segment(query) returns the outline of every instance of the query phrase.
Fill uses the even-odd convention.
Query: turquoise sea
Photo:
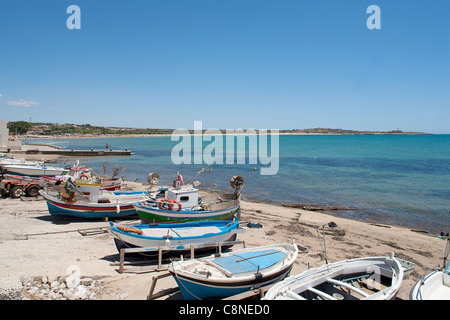
[[[386,224],[394,224],[427,230],[436,233],[450,230],[450,135],[311,135],[305,136],[279,135],[279,172],[275,175],[260,175],[260,168],[268,165],[254,164],[221,164],[208,165],[204,164],[188,164],[176,165],[172,163],[171,156],[172,148],[179,143],[167,137],[101,138],[77,139],[60,139],[29,141],[31,143],[48,143],[70,149],[104,149],[107,142],[112,149],[128,149],[135,153],[131,156],[105,157],[87,157],[80,161],[91,166],[98,172],[103,172],[103,163],[108,161],[108,174],[115,164],[127,169],[122,173],[126,180],[136,180],[145,182],[149,172],[158,172],[161,178],[160,184],[172,184],[178,170],[186,180],[203,168],[211,168],[212,172],[204,172],[197,178],[205,188],[216,182],[216,189],[229,189],[229,179],[235,175],[242,175],[246,182],[243,192],[244,198],[279,204],[288,203],[310,203],[329,204],[341,206],[356,206],[358,210],[334,212],[329,213],[344,217]],[[203,148],[211,142],[203,141]]]

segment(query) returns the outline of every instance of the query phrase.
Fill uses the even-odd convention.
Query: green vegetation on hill
[[[312,134],[347,134],[351,135],[366,134],[425,134],[420,132],[404,132],[400,130],[382,131],[365,131],[351,130],[343,129],[321,128],[311,128],[309,129],[300,129],[284,130],[280,130],[281,133],[289,133]]]
[[[33,123],[31,128],[28,133],[38,135],[96,135],[115,134],[119,135],[128,134],[168,134],[172,133],[172,129],[141,128],[115,128],[109,127],[93,126],[89,124],[71,124],[37,123]]]
[[[15,122],[9,122],[8,127],[11,135],[17,134],[22,135],[62,135],[66,136],[77,135],[135,135],[158,134],[172,134],[174,129],[140,128],[123,128],[109,127],[93,126],[89,124],[71,124],[67,123],[63,124],[47,123],[31,123],[24,121],[19,121]],[[313,128],[309,129],[298,129],[280,130],[279,133],[304,134],[347,134],[351,135],[366,134],[425,134],[418,132],[404,132],[399,130],[385,131],[362,131],[341,129],[323,128]],[[193,134],[193,129],[188,131]]]

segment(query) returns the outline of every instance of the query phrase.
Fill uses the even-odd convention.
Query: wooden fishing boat
[[[450,300],[450,261],[448,261],[448,257],[450,249],[450,242],[449,233],[445,234],[441,233],[439,237],[446,240],[446,246],[444,256],[443,266],[442,269],[439,265],[429,269],[413,287],[410,292],[410,300]]]
[[[212,255],[208,257],[181,261],[175,261],[170,264],[168,270],[174,278],[178,285],[183,296],[187,300],[218,299],[238,294],[261,286],[265,286],[283,280],[290,272],[298,254],[298,247],[294,244],[276,244],[274,245],[264,246],[252,248],[247,248],[221,254],[220,256]]]
[[[177,252],[190,250],[190,244],[201,244],[214,243],[228,241],[235,241],[238,233],[242,233],[245,229],[239,227],[239,223],[237,219],[236,221],[208,221],[190,222],[170,224],[158,224],[152,225],[146,224],[127,226],[118,225],[110,222],[109,230],[112,234],[118,251],[123,248],[132,248],[136,247],[151,248],[165,247],[164,251]]]
[[[54,216],[67,216],[85,218],[107,218],[137,215],[132,203],[138,201],[144,201],[149,198],[146,192],[99,192],[101,184],[74,185],[69,178],[65,183],[62,192],[51,195],[41,189],[39,192],[47,202],[49,213]]]
[[[389,300],[394,298],[401,286],[404,274],[404,268],[411,273],[413,269],[413,264],[407,261],[402,260],[395,258],[392,253],[390,257],[367,257],[347,260],[326,264],[318,268],[311,269],[294,276],[289,277],[271,287],[264,296],[263,300]]]
[[[232,219],[240,214],[240,193],[244,180],[240,177],[233,177],[229,184],[236,189],[234,193],[222,193],[206,196],[200,199],[198,193],[198,189],[189,184],[185,185],[178,184],[174,187],[167,190],[167,196],[156,203],[152,203],[146,202],[133,204],[136,211],[141,219],[142,223],[161,222],[180,222],[210,220],[221,220]]]

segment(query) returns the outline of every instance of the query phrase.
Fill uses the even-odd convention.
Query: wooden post
[[[119,267],[119,273],[123,273],[124,269],[124,257],[125,253],[124,249],[120,249],[120,257],[119,264],[120,262]]]
[[[190,247],[190,259],[194,259],[194,244],[191,244]]]
[[[155,294],[153,294],[154,290],[156,286],[157,280],[164,278],[171,275],[168,271],[167,273],[162,274],[152,278],[152,284],[149,293],[147,297],[147,300],[152,300],[159,297],[167,295],[172,293],[177,292],[180,290],[179,287],[170,288],[162,290],[162,291]]]
[[[161,268],[162,264],[162,247],[158,247],[158,268]]]

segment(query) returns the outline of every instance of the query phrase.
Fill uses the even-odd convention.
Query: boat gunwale
[[[208,210],[196,210],[182,209],[178,211],[172,210],[165,210],[158,207],[151,207],[143,206],[137,201],[132,204],[135,209],[138,213],[143,212],[141,213],[148,214],[170,218],[181,218],[185,215],[202,217],[210,214],[219,215],[223,212],[227,212],[241,209],[240,208],[240,203],[234,205],[227,208],[214,211]]]
[[[223,227],[218,227],[221,231],[214,233],[210,233],[192,236],[186,237],[182,237],[182,236],[170,238],[170,240],[186,240],[206,238],[217,236],[232,232],[239,229],[239,222],[235,221],[230,224],[231,221],[226,223]],[[126,232],[118,229],[118,225],[113,224],[113,222],[109,222],[110,224],[110,229],[113,234],[117,233],[134,238],[146,240],[158,240],[165,239],[162,237],[154,237]],[[180,228],[180,223],[173,223],[169,224],[158,224],[157,226],[161,229],[173,229],[168,225],[173,225],[174,228]],[[148,224],[143,224],[139,225],[135,225],[131,226],[142,230],[144,226],[148,226]],[[184,222],[194,225],[200,222]],[[225,220],[221,220],[216,222],[226,221]],[[123,238],[119,240],[124,241]],[[213,221],[207,221],[210,222],[215,222]],[[189,226],[185,226],[186,228]]]

